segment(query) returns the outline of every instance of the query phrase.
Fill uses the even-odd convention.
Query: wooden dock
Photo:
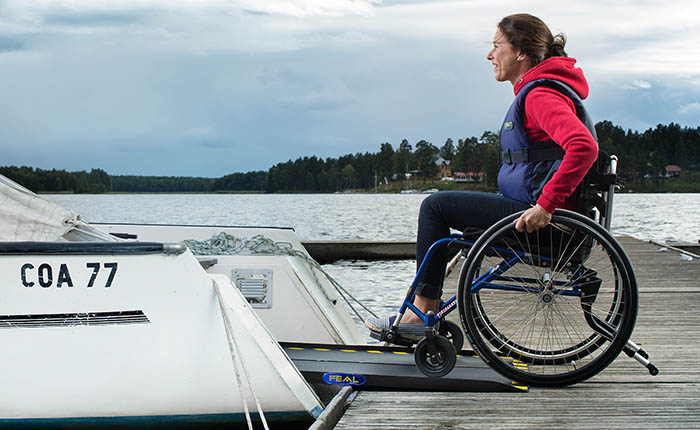
[[[639,285],[639,314],[632,340],[645,348],[661,372],[653,378],[645,368],[623,354],[607,369],[590,380],[568,388],[556,389],[533,388],[527,393],[430,393],[408,392],[359,392],[335,428],[340,429],[461,429],[564,428],[589,429],[610,428],[683,429],[700,427],[700,258],[689,261],[673,250],[662,252],[658,245],[622,236],[620,240],[632,262]]]

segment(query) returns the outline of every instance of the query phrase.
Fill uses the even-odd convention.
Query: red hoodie
[[[553,140],[566,151],[559,169],[545,186],[537,203],[547,211],[552,212],[557,208],[576,209],[576,201],[567,200],[596,160],[598,153],[597,143],[589,131],[577,116],[574,104],[570,98],[555,90],[547,87],[538,87],[530,91],[525,100],[525,116],[523,122],[527,135],[534,141]],[[575,67],[576,59],[564,57],[553,57],[545,60],[525,73],[513,87],[516,95],[525,84],[534,80],[545,78],[558,80],[566,84],[574,90],[582,100],[588,96],[589,87],[581,69]]]

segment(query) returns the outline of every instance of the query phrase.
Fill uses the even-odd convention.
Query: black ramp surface
[[[526,392],[527,388],[498,374],[470,351],[460,351],[455,368],[448,374],[440,378],[426,377],[416,366],[413,355],[413,350],[408,348],[367,345],[358,346],[282,343],[283,348],[310,384],[352,385],[355,390],[451,391],[456,392],[500,392],[507,391]]]

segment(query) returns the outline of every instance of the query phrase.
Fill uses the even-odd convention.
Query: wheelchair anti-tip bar
[[[633,342],[629,340],[623,349],[623,350],[629,357],[634,359],[644,366],[648,369],[651,376],[656,376],[659,372],[658,368],[649,360],[649,356],[647,352]]]
[[[627,356],[634,359],[647,368],[651,376],[656,376],[659,372],[658,368],[649,360],[649,354],[638,345],[630,340],[629,339],[623,349],[623,350]],[[586,319],[589,325],[609,341],[612,341],[614,337],[614,330],[607,322],[602,320],[595,315],[586,312]]]

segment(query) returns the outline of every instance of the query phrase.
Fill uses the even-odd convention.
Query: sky
[[[75,171],[101,168],[110,174],[219,177],[234,172],[265,170],[278,163],[306,156],[332,157],[361,152],[378,152],[382,143],[429,141],[440,148],[446,140],[480,136],[485,131],[497,131],[513,96],[512,84],[494,81],[492,65],[486,59],[499,19],[512,13],[527,12],[542,18],[554,33],[563,32],[568,39],[566,49],[584,71],[591,89],[586,106],[595,121],[609,120],[623,128],[639,131],[671,122],[690,127],[700,127],[700,2],[665,0],[510,1],[471,0],[0,0],[0,164]]]

